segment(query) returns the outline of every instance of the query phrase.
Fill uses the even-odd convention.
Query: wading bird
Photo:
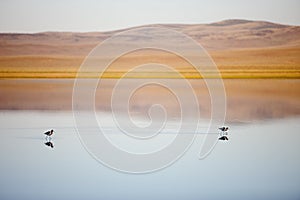
[[[52,142],[50,141],[52,140],[51,136],[53,135],[54,131],[53,129],[44,133],[46,136],[45,140],[47,141],[44,143],[45,145],[50,147],[53,148],[54,148],[54,146]]]
[[[44,133],[47,137],[51,137],[49,136],[53,135],[54,131],[53,129]]]
[[[220,131],[224,132],[228,131],[229,127],[222,126],[224,127],[220,127],[219,130],[222,130]]]
[[[221,132],[220,135],[219,140],[228,140],[228,137],[225,135],[228,135],[227,131],[229,130],[229,127],[225,126],[221,127],[218,129],[222,131]]]

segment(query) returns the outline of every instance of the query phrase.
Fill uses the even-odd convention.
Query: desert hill
[[[149,27],[159,27],[166,28],[181,32],[186,34],[202,45],[209,53],[221,71],[224,78],[300,78],[300,26],[294,26],[284,25],[261,21],[237,20],[226,20],[208,24],[158,24],[136,27],[134,28]],[[47,32],[30,34],[14,33],[4,33],[0,34],[0,77],[5,78],[74,78],[77,72],[84,59],[94,47],[109,37],[122,31],[128,30],[133,28],[126,29],[107,32],[89,32],[85,33],[61,32]],[[118,72],[122,73],[131,67],[150,62],[162,63],[173,66],[182,72],[186,72],[183,76],[191,78],[199,78],[194,72],[190,73],[190,68],[185,61],[173,55],[159,52],[136,52],[122,58],[111,67],[107,77],[114,78],[118,78],[121,74],[112,74],[112,72]],[[135,40],[141,40],[138,36],[134,35],[127,38],[128,41]],[[150,34],[160,34],[159,31]],[[129,45],[124,41],[126,43],[116,45]],[[169,42],[179,42],[174,40]],[[89,77],[95,77],[90,74]]]
[[[150,26],[167,28],[182,32],[190,36],[204,46],[208,51],[241,49],[254,48],[300,47],[300,26],[294,26],[284,25],[261,21],[237,20],[226,20],[224,21],[207,24],[193,24],[189,25],[179,24],[163,24],[147,25]],[[84,56],[88,54],[92,48],[102,41],[116,33],[123,31],[126,29],[108,32],[94,32],[82,33],[60,32],[47,32],[30,34],[10,33],[4,33],[0,34],[0,56],[33,55],[49,55],[72,56]]]

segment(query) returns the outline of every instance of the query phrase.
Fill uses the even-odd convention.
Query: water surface
[[[299,118],[286,119],[247,124],[230,124],[231,130],[228,142],[219,142],[211,154],[205,160],[199,160],[198,156],[203,136],[199,136],[184,156],[172,165],[164,169],[154,173],[134,175],[118,172],[102,165],[90,156],[83,147],[76,133],[72,112],[1,111],[0,116],[0,154],[1,158],[0,173],[0,199],[7,199],[155,199],[299,199],[300,195],[299,189],[300,183],[300,138],[299,131],[300,127]],[[54,127],[56,132],[52,140],[54,149],[44,145],[45,139],[43,132]],[[161,137],[172,137],[172,132]],[[123,133],[114,132],[114,137]],[[91,131],[96,130],[91,127]]]

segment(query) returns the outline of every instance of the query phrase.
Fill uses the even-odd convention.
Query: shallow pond
[[[204,136],[199,135],[190,148],[179,160],[170,166],[156,172],[143,174],[131,174],[119,172],[103,165],[93,158],[82,145],[76,131],[72,112],[2,111],[0,115],[0,155],[1,159],[0,172],[0,199],[7,199],[299,199],[300,195],[299,189],[300,183],[300,118],[286,119],[247,124],[230,124],[229,142],[219,141],[209,156],[202,160],[198,160],[199,150]],[[55,128],[55,133],[52,138],[54,148],[45,145],[45,137],[43,133],[51,128]],[[162,140],[173,136],[169,129],[168,134],[162,135]],[[113,130],[113,137],[119,137],[122,133]],[[91,132],[97,130],[90,127]]]

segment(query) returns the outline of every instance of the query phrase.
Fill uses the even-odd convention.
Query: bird
[[[220,135],[219,140],[228,140],[228,137],[225,135],[228,135],[227,131],[229,130],[229,127],[225,126],[223,126],[217,129],[220,129],[218,130],[222,130],[221,131]]]
[[[54,132],[53,128],[52,130],[48,131],[44,133],[45,135],[50,137]]]
[[[223,132],[228,131],[229,127],[228,127],[222,126],[224,127],[220,127],[219,130],[221,130]]]

